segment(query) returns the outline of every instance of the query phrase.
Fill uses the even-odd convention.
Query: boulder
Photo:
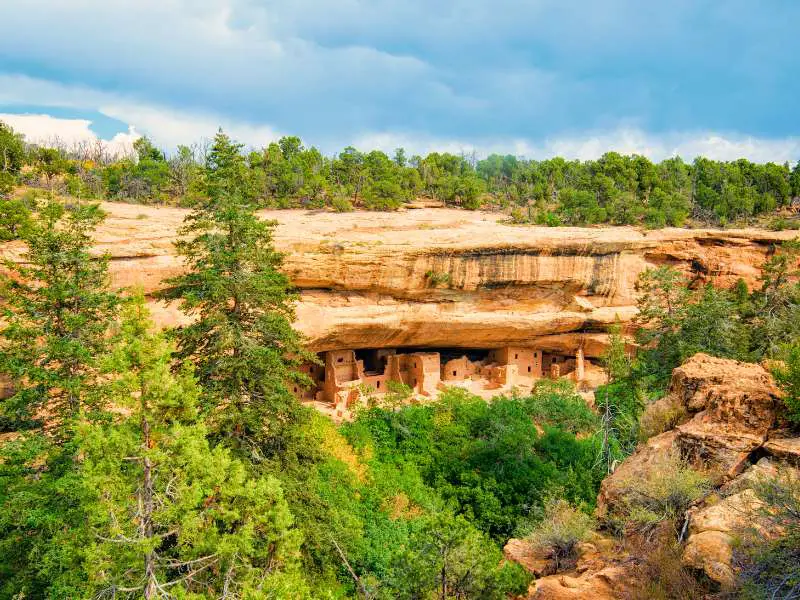
[[[534,600],[615,600],[625,597],[630,588],[630,572],[623,567],[615,566],[609,566],[595,572],[587,572],[577,576],[563,575],[552,575],[536,580],[529,590],[529,599]]]
[[[555,563],[552,559],[551,553],[538,550],[525,540],[511,538],[503,549],[505,559],[515,562],[537,577],[541,577],[553,573],[555,569]]]
[[[726,587],[731,587],[735,581],[735,574],[731,565],[732,557],[732,547],[733,537],[727,533],[712,530],[699,533],[690,537],[683,552],[682,562],[686,566],[704,571],[708,577]]]
[[[735,571],[732,562],[734,540],[744,532],[753,532],[762,537],[776,535],[776,524],[769,519],[766,506],[752,488],[764,479],[779,476],[798,478],[798,470],[762,457],[757,464],[751,466],[741,475],[722,488],[720,493],[727,494],[718,502],[690,511],[688,529],[689,534],[682,558],[684,565],[704,571],[709,578],[724,586],[730,586],[735,580]]]
[[[718,473],[728,480],[737,475],[747,466],[751,453],[763,444],[776,421],[776,413],[781,403],[780,393],[769,372],[759,365],[718,358],[699,353],[673,371],[670,394],[682,402],[689,413],[694,413],[693,418],[677,427],[677,446],[682,454],[700,468]]]
[[[601,519],[608,516],[615,506],[622,501],[624,493],[632,481],[646,477],[662,461],[664,456],[672,451],[675,447],[678,432],[672,430],[651,438],[643,444],[630,456],[609,476],[602,481],[597,500],[596,516]]]

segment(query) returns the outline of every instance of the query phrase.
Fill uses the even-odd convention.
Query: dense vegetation
[[[295,207],[314,208],[392,210],[420,196],[467,209],[496,208],[509,211],[514,222],[550,225],[641,224],[653,228],[684,225],[687,221],[722,224],[747,221],[789,205],[800,193],[800,164],[757,164],[743,159],[727,162],[698,158],[689,164],[677,157],[654,163],[640,155],[625,156],[610,151],[597,160],[531,160],[494,154],[480,161],[476,157],[441,153],[408,157],[401,147],[391,158],[381,151],[360,152],[351,146],[328,158],[314,147],[306,148],[298,137],[284,137],[264,148],[246,152],[240,148],[242,163],[240,194],[258,207],[288,208]],[[193,206],[207,197],[206,164],[212,151],[211,145],[182,146],[168,155],[144,137],[136,141],[131,156],[110,157],[98,146],[85,145],[72,148],[48,148],[27,144],[0,122],[0,195],[17,183],[44,187],[77,197]],[[792,222],[776,218],[772,226],[789,227]]]
[[[786,391],[787,418],[800,425],[800,291],[796,271],[797,245],[778,248],[763,268],[762,285],[751,293],[742,282],[728,290],[699,285],[667,267],[646,273],[641,282],[640,353],[632,358],[619,329],[614,330],[604,363],[610,382],[597,390],[595,411],[565,382],[542,381],[530,394],[486,401],[455,389],[424,405],[372,405],[340,427],[297,403],[286,385],[305,382],[295,368],[306,355],[293,328],[293,295],[271,241],[274,223],[259,220],[254,212],[265,200],[251,193],[252,159],[220,132],[192,177],[193,201],[178,248],[189,270],[166,283],[165,293],[196,318],[191,324],[163,334],[153,330],[140,292],[110,290],[106,258],[91,255],[93,232],[104,216],[97,204],[79,199],[64,203],[53,194],[5,201],[1,216],[3,239],[21,239],[27,247],[24,263],[9,263],[0,278],[0,374],[14,382],[15,393],[0,405],[0,598],[174,597],[179,598],[502,598],[525,591],[529,578],[520,567],[501,561],[501,547],[510,536],[527,536],[566,563],[593,525],[590,516],[601,479],[632,451],[645,432],[640,417],[647,402],[661,394],[672,368],[697,351],[747,360],[777,359],[776,372]],[[646,528],[679,515],[709,484],[676,458],[638,485],[642,500],[620,507],[620,528]],[[753,596],[776,584],[774,564],[792,564],[797,549],[754,544],[744,558]],[[6,158],[13,178],[23,177],[29,147]],[[129,168],[139,169],[164,158],[151,149]],[[791,528],[795,495],[783,499]]]

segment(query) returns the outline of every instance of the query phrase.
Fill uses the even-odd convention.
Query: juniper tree
[[[283,256],[273,248],[272,237],[276,222],[260,220],[251,202],[246,199],[243,188],[244,157],[226,135],[221,132],[216,136],[207,160],[206,175],[208,199],[200,204],[188,215],[180,232],[182,239],[175,245],[187,264],[188,272],[169,280],[161,297],[181,300],[182,309],[197,318],[194,322],[177,330],[178,356],[195,362],[198,380],[203,388],[218,432],[241,448],[247,448],[257,461],[261,456],[282,450],[285,426],[297,420],[299,406],[287,387],[289,381],[307,381],[295,371],[301,360],[310,357],[303,349],[299,335],[292,328],[294,295],[287,277],[279,271]]]
[[[115,316],[119,297],[108,289],[108,256],[94,256],[91,251],[93,232],[105,216],[97,204],[86,204],[70,207],[50,199],[36,213],[20,234],[27,247],[20,262],[6,261],[9,274],[0,276],[3,324],[0,330],[0,372],[11,379],[17,392],[3,404],[3,418],[17,423],[35,418],[58,436],[68,435],[69,426],[83,410],[94,407],[90,391],[96,371],[97,358],[105,352],[107,329]]]
[[[82,462],[81,503],[87,519],[82,554],[88,593],[96,597],[193,598],[302,598],[308,593],[298,569],[300,539],[278,480],[271,476],[251,478],[244,465],[222,446],[211,448],[206,437],[207,429],[198,410],[200,391],[188,362],[176,372],[171,371],[172,348],[162,334],[154,334],[143,299],[140,295],[125,309],[117,344],[108,361],[110,384],[107,388],[110,403],[115,407],[115,416],[103,425],[84,426],[81,438]]]
[[[106,332],[117,311],[118,297],[108,290],[107,258],[91,255],[92,232],[104,217],[97,204],[69,207],[52,200],[40,208],[20,232],[27,249],[20,262],[6,262],[7,274],[1,276],[0,374],[10,379],[17,393],[0,404],[3,427],[18,429],[13,437],[0,446],[0,557],[0,597],[78,597],[75,591],[83,578],[72,545],[55,542],[69,538],[79,530],[84,517],[75,493],[79,456],[75,434],[77,423],[98,417],[101,399],[96,393],[99,359],[107,350]],[[61,581],[60,591],[55,593],[52,581],[57,578]]]

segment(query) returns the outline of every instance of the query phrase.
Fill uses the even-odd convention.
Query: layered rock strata
[[[395,213],[337,213],[304,211],[265,211],[262,217],[278,221],[274,243],[286,256],[284,270],[299,290],[296,327],[307,337],[310,348],[316,351],[364,348],[440,347],[495,348],[509,345],[535,347],[548,352],[572,354],[582,345],[586,357],[599,357],[607,346],[606,327],[616,321],[627,322],[635,315],[636,277],[646,268],[665,264],[677,267],[693,277],[729,286],[739,278],[754,284],[759,267],[774,244],[795,236],[790,232],[667,229],[649,232],[624,227],[578,228],[511,227],[500,214],[446,209],[422,209]],[[180,273],[183,267],[172,246],[186,210],[110,203],[103,205],[109,216],[98,232],[97,251],[110,253],[113,279],[117,286],[141,285],[148,294],[161,287],[163,278]],[[187,318],[174,306],[154,306],[155,317],[162,325],[174,324]],[[21,256],[20,244],[2,245],[2,254],[13,259]]]

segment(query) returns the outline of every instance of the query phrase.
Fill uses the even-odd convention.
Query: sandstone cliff
[[[796,234],[788,232],[665,229],[651,232],[622,227],[586,228],[516,227],[501,222],[503,215],[449,209],[423,209],[396,213],[265,211],[263,217],[278,220],[275,243],[286,255],[285,270],[300,291],[296,322],[314,350],[368,347],[429,346],[482,348],[534,344],[547,351],[572,352],[582,343],[587,357],[597,357],[605,350],[605,327],[616,320],[627,322],[635,313],[635,284],[638,274],[649,266],[668,264],[726,285],[741,277],[752,284],[771,245]],[[116,286],[142,285],[147,293],[158,289],[163,278],[179,273],[182,267],[171,246],[186,210],[110,203],[104,205],[110,216],[98,231],[98,250],[112,255],[111,269]],[[174,306],[155,306],[155,316],[161,324],[174,324],[185,318]],[[15,259],[23,249],[17,244],[5,244],[1,254]]]

